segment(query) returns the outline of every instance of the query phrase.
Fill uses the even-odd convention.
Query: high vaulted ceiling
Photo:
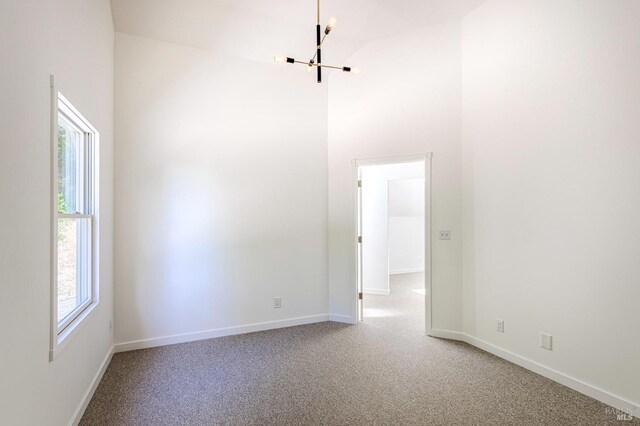
[[[256,61],[270,61],[275,53],[305,59],[313,55],[315,43],[316,0],[111,0],[116,31],[132,34],[209,50],[215,50]],[[369,41],[460,18],[486,0],[321,0],[321,14],[323,25],[334,15],[338,22],[327,43],[323,57],[325,63],[333,62],[340,63]]]

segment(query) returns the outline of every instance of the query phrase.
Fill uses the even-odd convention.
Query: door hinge
[[[358,236],[358,243],[362,243],[362,236]]]
[[[358,293],[358,298],[359,300],[363,300],[363,293],[361,292]]]
[[[360,189],[362,186],[362,180],[358,180],[357,185]]]

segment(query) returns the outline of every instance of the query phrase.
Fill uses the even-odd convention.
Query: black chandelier
[[[345,66],[341,67],[323,64],[321,60],[321,47],[326,37],[332,30],[335,26],[336,22],[336,18],[332,17],[324,30],[324,35],[322,32],[320,21],[320,0],[317,0],[317,14],[316,37],[316,52],[312,58],[308,61],[300,61],[290,57],[282,56],[275,56],[274,58],[275,62],[279,63],[302,64],[307,66],[307,70],[308,72],[312,71],[315,66],[317,70],[317,82],[322,83],[322,68],[336,69],[355,74],[359,74],[360,70],[359,69]]]

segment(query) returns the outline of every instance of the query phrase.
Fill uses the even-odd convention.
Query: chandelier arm
[[[321,47],[327,35],[326,33],[322,38],[319,46]],[[314,54],[314,55],[310,61],[309,62],[315,61],[315,60],[317,56],[317,50]]]
[[[330,65],[320,64],[302,61],[295,60],[294,63],[317,67],[320,68],[328,68],[332,69],[345,70],[345,68],[349,70],[352,68],[348,67],[343,67]]]

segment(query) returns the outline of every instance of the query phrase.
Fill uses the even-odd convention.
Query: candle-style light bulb
[[[277,55],[278,56],[274,56],[274,61],[277,63],[284,63],[286,61],[286,57],[285,56],[281,56]]]
[[[356,74],[360,74],[360,69],[358,68],[351,68],[351,73]]]
[[[335,17],[331,17],[328,24],[325,29],[325,34],[329,34],[330,31],[335,27],[337,20]]]

